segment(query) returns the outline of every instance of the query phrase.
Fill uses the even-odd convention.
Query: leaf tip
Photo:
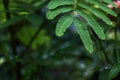
[[[56,36],[60,37],[63,36],[64,33],[60,33],[56,32]]]
[[[106,38],[105,36],[100,39],[104,40],[106,39]]]
[[[94,49],[93,50],[93,45],[89,46],[91,47],[86,47],[86,48],[90,54],[92,54]]]

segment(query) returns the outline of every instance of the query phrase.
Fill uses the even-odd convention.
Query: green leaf
[[[90,5],[85,5],[84,3],[81,3],[77,4],[81,7],[82,7],[86,9],[96,16],[103,20],[103,21],[109,25],[113,24],[112,23],[109,18],[105,16],[102,12],[95,8],[88,6]]]
[[[26,19],[33,25],[38,26],[43,22],[40,16],[35,14],[28,14],[27,16],[26,14]]]
[[[14,16],[16,17],[12,18],[11,19],[6,21],[1,24],[0,23],[0,28],[4,28],[16,23],[17,22],[21,21],[24,17],[24,15],[20,15],[22,16]]]
[[[51,0],[48,5],[48,7],[47,5],[48,9],[54,9],[60,6],[67,5],[72,5],[74,3],[73,0]]]
[[[120,63],[117,63],[113,65],[109,73],[109,80],[111,80],[117,76],[118,74],[119,72],[120,74]]]
[[[49,10],[46,15],[47,18],[49,19],[53,19],[59,14],[71,11],[73,8],[71,7],[62,7],[58,8],[54,10]]]
[[[77,33],[79,34],[82,41],[86,49],[91,53],[93,52],[93,46],[92,41],[89,34],[87,27],[87,25],[86,27],[84,23],[77,19],[75,19],[74,22]]]
[[[108,80],[109,70],[110,69],[105,69],[101,71],[99,77],[99,79],[97,80]]]
[[[100,26],[98,22],[96,22],[96,21],[93,17],[82,11],[79,11],[78,9],[77,13],[84,18],[87,22],[92,28],[100,39],[105,39],[105,35],[102,28]]]
[[[108,4],[113,5],[111,6],[118,7],[114,4],[113,0],[102,0]]]
[[[58,22],[56,28],[56,35],[58,36],[62,36],[68,27],[72,24],[73,20],[73,18],[72,17],[68,15],[65,15],[61,17]]]
[[[117,14],[112,10],[107,7],[108,6],[104,4],[99,2],[96,0],[91,0],[90,3],[92,3],[96,5],[104,11],[109,14],[114,15],[112,16],[117,16]]]

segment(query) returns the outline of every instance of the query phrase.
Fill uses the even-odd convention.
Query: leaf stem
[[[78,1],[76,0],[74,0],[74,11],[76,11]]]

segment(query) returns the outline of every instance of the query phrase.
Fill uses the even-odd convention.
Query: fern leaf
[[[59,14],[71,11],[73,9],[70,7],[62,7],[58,8],[54,10],[49,10],[46,15],[47,18],[49,19],[53,19]]]
[[[58,36],[62,36],[68,27],[72,24],[73,20],[73,18],[71,16],[65,15],[61,17],[58,22],[56,28],[56,35]]]
[[[72,5],[74,3],[73,0],[61,0],[63,1],[59,0],[51,0],[48,5],[48,7],[47,5],[48,9],[54,9],[60,6],[67,5]]]
[[[108,17],[107,17],[100,11],[99,10],[92,7],[89,7],[89,6],[82,3],[81,5],[81,3],[77,4],[81,7],[85,8],[86,9],[101,19],[106,23],[109,25],[112,25],[112,23]]]
[[[105,3],[110,4],[115,7],[118,7],[114,4],[113,0],[103,0]]]
[[[112,10],[108,8],[105,4],[101,3],[96,0],[91,0],[90,3],[92,3],[96,5],[101,9],[107,13],[113,15],[113,16],[117,16],[117,14]]]
[[[74,21],[75,27],[78,34],[79,34],[82,41],[86,49],[91,53],[93,52],[93,46],[92,41],[89,34],[87,27],[86,25],[85,27],[85,24],[76,18]]]
[[[105,39],[105,35],[103,31],[103,30],[98,23],[99,22],[95,22],[97,21],[91,16],[82,11],[78,11],[80,10],[77,11],[79,15],[83,17],[92,28],[100,39]]]

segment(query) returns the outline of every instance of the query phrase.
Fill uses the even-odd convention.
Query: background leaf
[[[109,80],[111,80],[117,76],[118,74],[119,72],[120,74],[120,63],[117,63],[113,65],[109,73]]]

